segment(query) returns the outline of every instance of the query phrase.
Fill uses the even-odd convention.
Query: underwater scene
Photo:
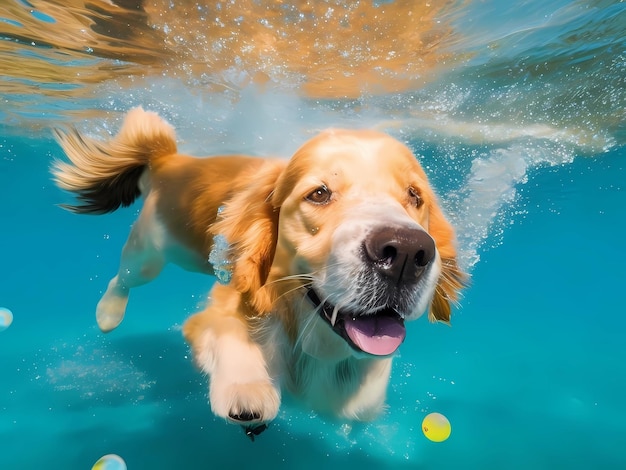
[[[626,213],[626,3],[615,0],[458,0],[283,0],[0,0],[0,376],[0,469],[124,469],[286,468],[529,469],[626,469],[626,307],[620,293],[626,282],[626,250],[623,245]],[[53,130],[72,128],[101,140],[116,134],[127,111],[138,106],[158,113],[175,127],[180,151],[190,155],[241,154],[289,158],[307,140],[326,128],[372,129],[390,134],[410,147],[426,172],[457,235],[458,262],[471,278],[453,311],[450,325],[428,322],[427,314],[407,325],[407,336],[394,358],[384,414],[370,422],[351,422],[319,415],[285,395],[277,418],[255,439],[210,412],[207,377],[195,366],[181,328],[187,318],[203,309],[216,278],[168,265],[156,280],[133,291],[122,325],[104,335],[96,324],[95,307],[118,268],[120,254],[142,202],[99,217],[72,214],[58,206],[76,201],[54,184],[50,170],[55,161],[66,159]],[[448,419],[442,422],[423,421],[439,414]]]

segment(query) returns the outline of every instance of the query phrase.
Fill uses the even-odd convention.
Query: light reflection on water
[[[363,114],[376,113],[395,120],[409,132],[426,128],[449,134],[467,134],[485,140],[524,133],[580,135],[579,145],[594,154],[614,142],[622,145],[625,96],[625,39],[622,33],[626,18],[625,5],[611,2],[484,2],[436,0],[428,2],[275,2],[271,1],[213,2],[150,0],[105,1],[11,0],[0,5],[0,64],[4,77],[0,82],[0,92],[4,99],[0,120],[11,126],[47,126],[62,116],[74,119],[104,112],[125,110],[129,102],[151,100],[163,109],[188,107],[218,94],[225,100],[217,108],[224,113],[255,85],[255,93],[273,92],[284,96],[280,113],[291,107],[328,111],[335,117],[356,120]],[[45,105],[53,109],[47,113],[40,112]]]

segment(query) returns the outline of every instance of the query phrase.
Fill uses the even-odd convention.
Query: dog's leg
[[[359,385],[343,404],[340,414],[345,417],[362,421],[370,421],[378,417],[384,409],[385,405],[386,393],[391,373],[392,358],[385,358],[383,359],[370,359],[360,360],[356,368],[358,372],[355,377],[355,383]]]
[[[280,395],[278,390],[267,373],[267,367],[260,347],[248,339],[238,337],[238,335],[226,335],[212,338],[207,334],[206,342],[212,342],[215,355],[210,374],[210,385],[209,394],[211,406],[215,414],[236,423],[258,423],[271,421],[277,415],[280,402]]]
[[[215,414],[231,422],[241,424],[264,423],[271,421],[277,415],[280,404],[280,390],[268,373],[267,364],[260,346],[250,338],[249,325],[239,310],[239,294],[227,286],[216,286],[212,292],[212,304],[204,311],[191,317],[184,325],[184,335],[193,347],[196,362],[204,372],[208,374],[210,383],[209,396],[211,407]],[[228,298],[228,290],[233,298]]]
[[[133,226],[128,239],[123,249],[117,275],[111,279],[107,289],[98,304],[96,310],[96,318],[99,328],[104,332],[108,332],[116,328],[122,321],[125,313],[130,289],[147,283],[156,278],[163,268],[165,261],[163,253],[164,237],[164,231],[154,216],[154,204],[148,197],[138,219]]]

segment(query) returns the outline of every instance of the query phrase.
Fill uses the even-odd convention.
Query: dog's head
[[[430,319],[447,322],[450,318],[450,302],[454,302],[465,277],[457,266],[453,229],[444,216],[423,170],[409,149],[388,135],[370,131],[329,130],[310,140],[297,151],[284,169],[276,169],[261,194],[244,202],[248,215],[238,214],[233,204],[227,205],[223,221],[215,226],[233,245],[235,251],[233,281],[240,291],[249,294],[250,302],[259,314],[272,310],[277,299],[293,299],[295,294],[315,310],[315,315],[356,351],[381,356],[392,355],[405,337],[404,322],[415,319],[428,310]],[[259,212],[252,218],[251,210]],[[256,227],[247,231],[241,227]],[[258,186],[263,178],[259,175]]]

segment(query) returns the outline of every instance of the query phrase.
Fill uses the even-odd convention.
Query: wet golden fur
[[[387,216],[428,233],[437,249],[429,269],[433,281],[425,280],[423,289],[413,294],[420,309],[400,312],[407,321],[419,317],[426,306],[431,320],[450,321],[450,303],[455,301],[465,278],[457,265],[453,229],[446,219],[424,172],[406,146],[387,135],[371,131],[329,130],[306,142],[289,160],[233,156],[198,158],[177,154],[174,130],[157,115],[138,108],[128,114],[118,135],[108,142],[96,141],[73,131],[58,133],[58,139],[71,162],[56,162],[53,171],[58,186],[77,195],[80,203],[66,208],[81,213],[104,213],[132,203],[141,193],[145,204],[124,248],[119,269],[97,307],[97,321],[103,332],[116,328],[123,319],[130,289],[154,279],[166,263],[172,262],[192,271],[214,273],[208,259],[215,235],[228,240],[233,279],[227,285],[215,284],[206,310],[192,316],[184,325],[184,336],[191,345],[196,363],[210,378],[210,401],[214,413],[236,423],[264,423],[277,416],[282,386],[316,410],[351,419],[373,419],[382,409],[392,358],[371,356],[354,351],[319,318],[319,309],[307,302],[306,288],[322,286],[321,273],[348,278],[329,257],[347,255],[341,250],[354,244],[364,222],[384,223]],[[310,194],[328,187],[331,194],[323,203],[311,201]],[[327,299],[344,302],[345,294],[328,292]],[[350,254],[348,264],[356,269],[361,260]],[[345,291],[354,290],[348,279]],[[340,233],[348,242],[337,241]]]

